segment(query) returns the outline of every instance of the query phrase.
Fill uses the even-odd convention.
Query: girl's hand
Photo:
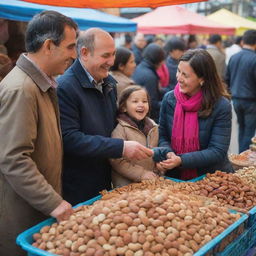
[[[165,174],[167,170],[167,169],[162,167],[161,164],[161,162],[157,163],[156,162],[156,167],[159,172],[161,176],[165,175]]]
[[[148,171],[146,172],[141,176],[141,180],[154,179],[158,176],[153,172],[149,171]]]

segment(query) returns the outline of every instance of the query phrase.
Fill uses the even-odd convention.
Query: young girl
[[[148,93],[145,89],[139,86],[129,86],[121,93],[119,101],[119,107],[118,124],[112,134],[112,138],[121,138],[125,140],[131,140],[136,141],[150,148],[157,147],[158,143],[158,127],[156,123],[147,116],[150,110]],[[111,159],[111,163],[113,168],[112,177],[113,186],[118,187],[126,185],[132,182],[138,182],[145,179],[153,179],[158,176],[153,172],[157,169],[152,158],[138,161],[132,161],[122,158],[117,159]]]

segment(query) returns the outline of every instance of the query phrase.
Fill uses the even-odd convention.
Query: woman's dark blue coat
[[[116,124],[116,114],[117,110],[116,99],[116,81],[110,76],[104,80],[103,93],[96,89],[94,85],[89,81],[88,77],[79,60],[76,61],[58,80],[59,85],[57,91],[59,102],[61,124],[64,148],[63,188],[64,199],[73,205],[91,198],[97,195],[102,190],[111,188],[111,167],[107,158],[121,158],[123,149],[123,140],[110,138],[112,132]]]
[[[151,113],[150,117],[156,121],[158,123],[160,109],[161,103],[161,94],[159,90],[159,77],[153,64],[149,61],[144,59],[136,68],[136,69],[133,75],[133,78],[136,84],[140,85],[146,88],[147,91],[150,97],[151,103]]]
[[[227,157],[227,152],[229,147],[231,135],[231,123],[232,115],[230,102],[226,98],[222,97],[215,103],[213,111],[207,118],[199,118],[199,133],[200,151],[187,153],[180,155],[182,160],[182,167],[187,168],[198,168],[198,175],[202,175],[206,173],[211,173],[217,170],[221,170],[227,172],[233,171],[232,167]],[[169,91],[163,99],[160,113],[159,134],[159,146],[168,148],[170,152],[173,151],[170,145],[171,141],[174,112],[176,104],[176,99],[174,95],[174,91]],[[154,157],[155,161],[159,161],[165,158],[166,150],[160,148],[155,150],[155,155]],[[168,176],[172,176],[173,170],[168,171]],[[179,177],[176,172],[174,177]]]

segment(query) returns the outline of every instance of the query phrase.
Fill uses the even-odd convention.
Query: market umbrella
[[[83,30],[87,29],[91,27],[98,27],[110,32],[132,32],[136,31],[137,27],[136,23],[128,19],[112,15],[92,9],[79,8],[75,8],[55,6],[43,5],[31,3],[15,0],[7,0],[9,1],[0,2],[0,18],[19,21],[27,21],[31,20],[34,15],[44,10],[52,10],[57,11],[65,15],[70,17],[76,21],[80,29]]]
[[[246,30],[251,29],[256,29],[256,22],[252,21],[251,21],[240,16],[231,12],[226,9],[223,8],[207,16],[208,19],[212,21],[215,21],[228,26],[234,26],[236,29],[236,35],[242,35]]]
[[[222,24],[212,21],[206,18],[206,17],[190,11],[180,6],[167,6],[163,7],[159,7],[151,12],[140,16],[132,20],[138,23],[138,32],[146,34],[160,34],[158,33],[167,34],[221,34],[232,35],[236,32],[234,26],[226,26]]]
[[[190,3],[197,2],[203,2],[208,0],[24,0],[24,1],[42,4],[58,6],[76,7],[93,8],[108,8],[129,7],[150,7],[154,8],[160,6],[161,6]]]

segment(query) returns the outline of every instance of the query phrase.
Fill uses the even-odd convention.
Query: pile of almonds
[[[249,185],[253,187],[256,191],[256,165],[255,167],[251,166],[249,167],[245,167],[236,171],[235,175],[239,177],[245,182]]]
[[[217,203],[209,201],[209,199],[194,195],[176,194],[172,194],[168,188],[145,189],[140,192],[136,191],[125,192],[109,199],[96,201],[93,205],[87,206],[79,206],[69,220],[43,227],[40,232],[33,235],[34,241],[33,246],[37,247],[57,255],[68,256],[133,256],[154,256],[191,256],[201,247],[226,229],[227,227],[240,218],[240,214],[233,214],[228,211],[226,207],[222,207]]]
[[[162,177],[159,177],[155,179],[142,180],[141,182],[137,183],[131,183],[127,185],[117,188],[111,191],[104,190],[100,192],[103,200],[109,199],[113,197],[115,197],[126,192],[136,191],[138,192],[142,191],[146,189],[154,190],[158,188],[162,188],[167,189],[167,187],[171,188],[177,183],[169,179],[166,179]]]
[[[248,210],[256,205],[256,190],[235,174],[231,173],[225,173],[217,170],[214,174],[207,174],[205,178],[201,180],[194,183],[190,182],[179,183],[173,187],[185,193],[193,193],[197,195],[205,196],[216,199],[223,205],[227,205],[230,207]]]

